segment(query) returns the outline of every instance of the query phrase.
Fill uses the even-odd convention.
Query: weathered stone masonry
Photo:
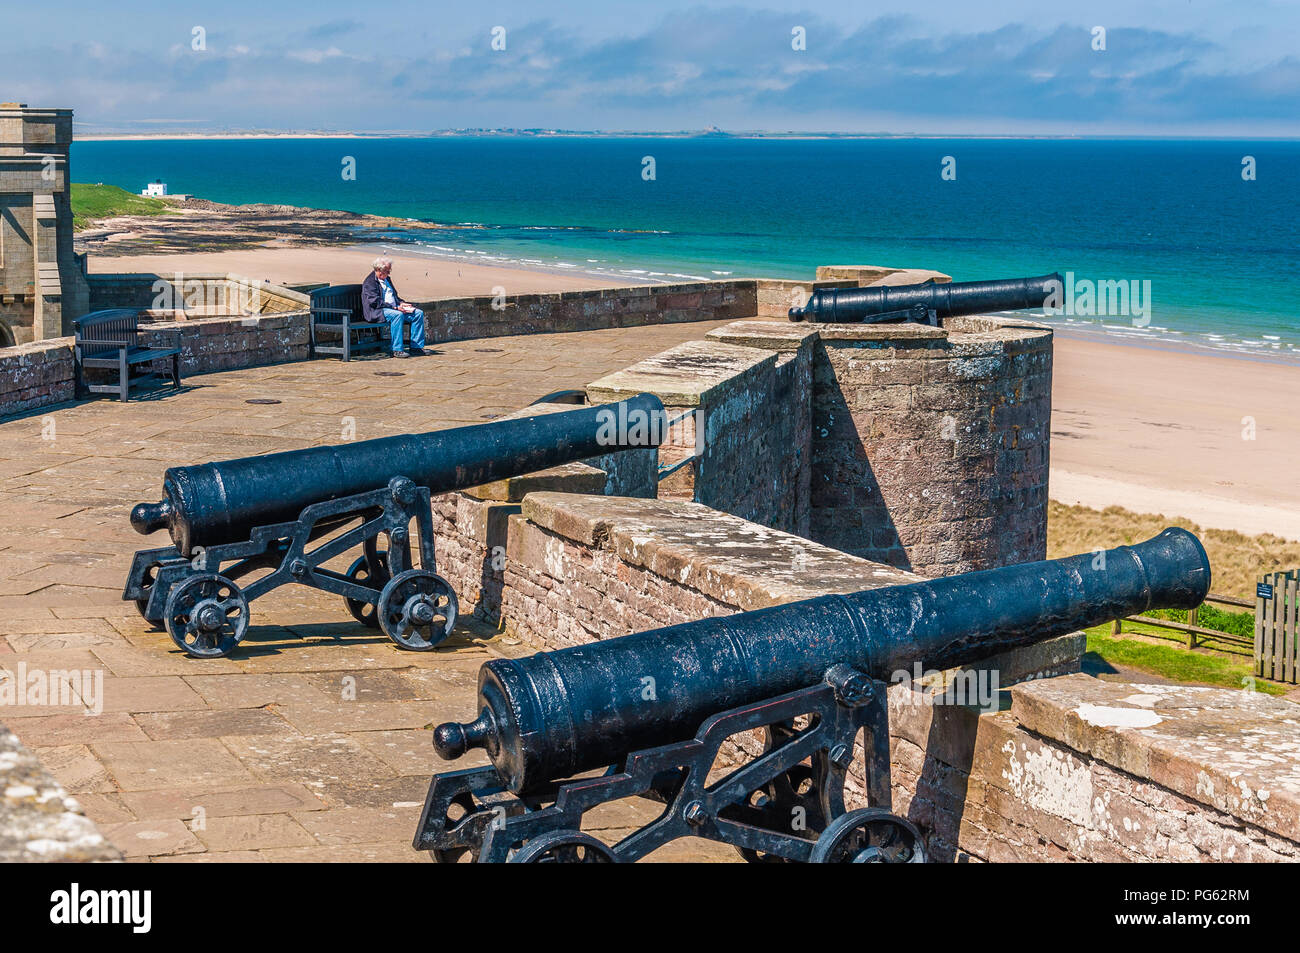
[[[942,329],[919,325],[809,325],[770,321],[739,321],[590,384],[587,393],[593,402],[613,401],[645,390],[659,395],[673,414],[693,410],[695,427],[703,430],[702,453],[689,472],[665,490],[766,525],[795,532],[842,551],[933,576],[1030,561],[1045,557],[1052,332],[1042,325],[1007,318],[951,319]]]

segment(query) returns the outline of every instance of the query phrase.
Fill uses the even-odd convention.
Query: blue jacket
[[[384,305],[383,296],[383,288],[373,270],[365,279],[361,288],[361,294],[363,317],[367,322],[378,323],[386,320],[383,314]],[[389,281],[396,299],[395,307],[403,302],[390,276]]]

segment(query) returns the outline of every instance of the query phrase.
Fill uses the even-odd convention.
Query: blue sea
[[[72,149],[73,178],[139,191],[148,180],[163,179],[171,190],[227,203],[277,203],[397,216],[438,226],[395,234],[358,233],[358,243],[406,243],[408,253],[651,281],[751,276],[809,279],[818,264],[881,264],[938,269],[962,280],[1072,272],[1076,282],[1122,281],[1150,291],[1143,315],[1059,315],[1050,320],[1076,330],[1300,361],[1300,142],[1198,140],[824,139],[437,137],[374,139],[81,141]],[[1243,177],[1245,157],[1252,157],[1254,179]],[[355,179],[344,179],[346,160],[354,160]]]

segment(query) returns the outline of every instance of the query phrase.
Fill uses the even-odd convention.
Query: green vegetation
[[[1110,635],[1108,624],[1087,630],[1087,653],[1113,665],[1144,671],[1178,682],[1196,683],[1240,689],[1245,688],[1271,695],[1284,695],[1290,687],[1255,678],[1252,660],[1155,644],[1134,639],[1116,638]]]
[[[1254,613],[1239,611],[1228,611],[1212,604],[1206,602],[1198,610],[1197,625],[1248,639],[1254,639]],[[1188,611],[1179,609],[1160,609],[1147,612],[1150,617],[1185,623],[1188,623]],[[1166,630],[1175,635],[1181,634],[1170,630]]]
[[[115,186],[98,184],[73,183],[71,187],[71,201],[74,218],[74,230],[81,230],[88,227],[96,220],[123,215],[154,215],[169,214],[172,210],[172,205],[160,199],[141,197]]]

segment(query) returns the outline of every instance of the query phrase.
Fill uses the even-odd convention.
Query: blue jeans
[[[425,341],[424,312],[418,308],[408,314],[393,308],[384,308],[383,313],[389,324],[392,350],[396,353],[404,350],[404,341],[403,326],[405,322],[411,324],[411,347],[418,349],[423,349]]]

